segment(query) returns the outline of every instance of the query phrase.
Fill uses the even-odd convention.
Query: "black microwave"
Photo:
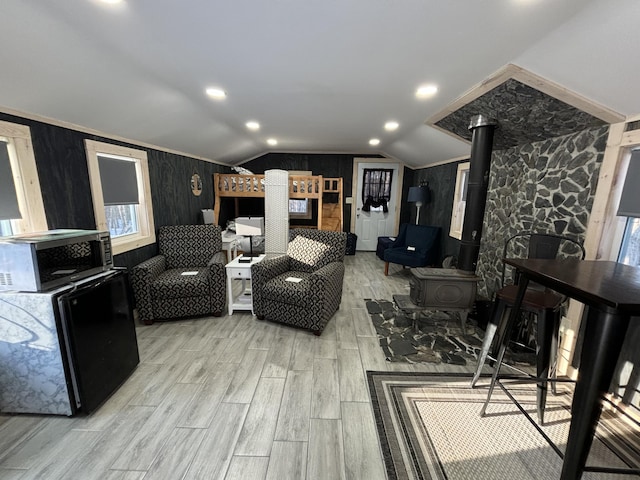
[[[13,290],[31,292],[43,291],[111,269],[113,265],[110,234],[104,231],[60,229],[36,233],[18,235],[0,238],[0,291]]]

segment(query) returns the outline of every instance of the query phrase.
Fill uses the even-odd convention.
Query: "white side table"
[[[253,315],[253,310],[251,286],[251,265],[259,262],[267,255],[263,254],[258,257],[254,257],[251,262],[244,263],[239,261],[241,257],[236,257],[226,265],[227,281],[228,314],[232,315],[235,310],[251,311]],[[233,292],[233,280],[242,280],[242,289],[240,293],[234,297]]]
[[[222,233],[222,249],[225,250],[227,257],[227,261],[233,260],[237,255],[237,242],[245,237],[224,230]]]

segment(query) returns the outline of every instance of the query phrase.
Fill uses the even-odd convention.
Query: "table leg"
[[[581,479],[582,474],[601,412],[601,398],[608,390],[629,323],[629,316],[596,310],[593,306],[588,313],[580,362],[578,379],[575,389],[572,405],[572,414],[569,434],[563,464],[561,480]]]
[[[536,362],[538,382],[537,383],[537,413],[540,424],[544,424],[544,413],[546,402],[548,380],[550,373],[550,364],[551,350],[553,342],[554,331],[556,327],[555,316],[556,314],[553,309],[546,309],[538,314],[536,330],[537,330]]]
[[[465,310],[461,312],[456,312],[460,322],[462,333],[464,336],[466,333],[466,323],[468,316],[468,310]]]
[[[414,333],[418,334],[420,332],[419,327],[419,312],[413,310],[410,314],[412,321],[413,329]]]
[[[232,278],[227,273],[227,294],[228,310],[228,314],[231,316],[233,313],[233,299]]]

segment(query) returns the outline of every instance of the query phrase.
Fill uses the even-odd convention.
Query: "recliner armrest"
[[[166,258],[161,255],[157,255],[133,267],[131,271],[131,278],[136,306],[141,320],[146,323],[153,321],[153,303],[151,295],[151,284],[160,274],[166,270]]]
[[[132,275],[144,276],[146,280],[151,281],[159,276],[163,272],[166,270],[166,260],[165,256],[161,255],[157,255],[137,265],[132,268]]]
[[[226,253],[223,251],[219,251],[211,258],[207,264],[207,266],[211,267],[211,266],[219,264],[223,266],[223,268],[226,264],[227,256],[226,258]]]
[[[318,276],[328,280],[342,279],[344,276],[344,263],[340,262],[332,262],[315,271],[311,275]]]
[[[322,311],[322,317],[328,319],[339,306],[342,293],[345,268],[343,262],[332,262],[328,264],[312,273],[309,277],[315,293],[310,300],[311,306],[314,310]]]
[[[207,264],[209,270],[209,274],[211,281],[211,288],[213,288],[216,282],[220,282],[225,283],[226,275],[225,269],[226,261],[227,257],[225,252],[221,251],[215,254],[209,261]]]
[[[288,255],[284,255],[265,259],[257,263],[251,265],[252,279],[252,285],[257,280],[259,281],[263,279],[266,281],[271,279],[288,271],[290,262]]]
[[[341,288],[343,282],[345,269],[344,267],[344,263],[340,262],[332,262],[313,272],[309,278],[312,283],[316,285],[316,292],[318,296],[317,298],[323,298],[330,285]]]
[[[251,284],[253,305],[254,313],[258,316],[264,315],[263,310],[263,297],[262,293],[264,285],[270,280],[288,271],[289,271],[289,257],[286,255],[276,257],[263,259],[262,261],[251,265]]]

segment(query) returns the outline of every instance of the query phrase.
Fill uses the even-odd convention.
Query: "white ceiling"
[[[469,154],[469,145],[423,123],[429,118],[508,63],[514,63],[624,115],[640,113],[640,95],[637,88],[640,4],[637,0],[231,0],[125,0],[122,5],[110,6],[95,0],[2,0],[0,11],[0,107],[64,121],[120,137],[229,164],[238,164],[269,151],[295,152],[381,153],[398,159],[411,166],[423,166]],[[435,97],[418,101],[413,92],[422,83],[436,83],[440,90]],[[210,86],[219,86],[229,94],[224,101],[210,100],[203,91]],[[396,133],[385,132],[382,125],[389,119],[401,123]],[[249,132],[243,124],[254,119],[262,124],[260,132]],[[265,144],[268,137],[278,138],[276,148]],[[370,147],[367,140],[380,137],[380,146]]]

